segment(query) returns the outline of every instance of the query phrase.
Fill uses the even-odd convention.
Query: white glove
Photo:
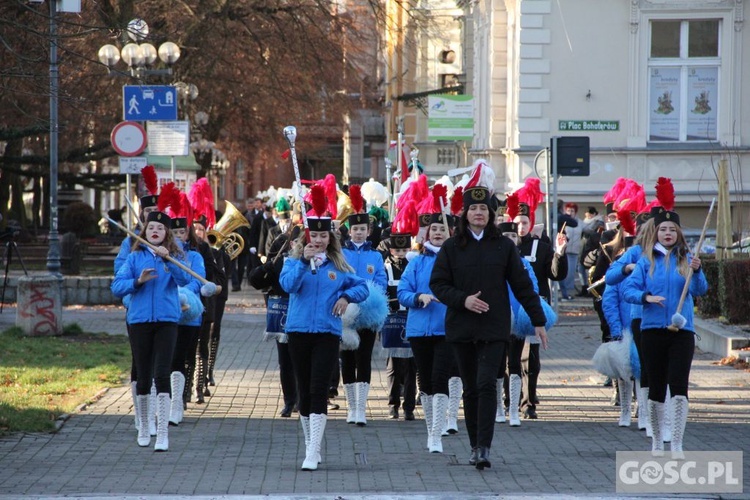
[[[201,287],[200,292],[202,296],[207,297],[213,296],[216,293],[217,289],[217,285],[211,282],[208,282]]]
[[[250,249],[250,253],[254,255],[258,252],[257,251],[256,247],[251,247]]]

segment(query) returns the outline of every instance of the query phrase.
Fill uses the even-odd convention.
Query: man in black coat
[[[471,187],[463,193],[464,209],[456,236],[447,240],[439,253],[431,276],[430,287],[434,294],[447,308],[445,323],[447,340],[453,347],[464,387],[464,407],[466,424],[472,451],[470,462],[480,470],[490,466],[489,453],[493,437],[497,402],[496,377],[510,339],[511,315],[508,285],[529,316],[542,345],[546,348],[545,315],[538,296],[513,242],[502,236],[494,225],[494,214],[489,206],[490,191],[482,187]]]

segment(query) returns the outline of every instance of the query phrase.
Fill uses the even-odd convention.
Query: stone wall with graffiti
[[[121,300],[112,295],[110,288],[113,277],[62,277],[61,295],[62,305],[114,305],[121,304]],[[8,277],[8,281],[5,291],[3,303],[8,305],[17,303],[17,288],[20,277],[15,276],[13,277]]]

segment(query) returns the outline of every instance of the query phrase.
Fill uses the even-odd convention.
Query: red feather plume
[[[433,205],[434,213],[442,213],[442,208],[443,207],[447,207],[447,186],[440,184],[436,184],[433,186],[432,193]],[[441,206],[441,199],[442,201],[442,207]]]
[[[636,234],[636,225],[634,219],[633,219],[631,210],[627,209],[622,209],[617,212],[617,217],[620,222],[621,227],[627,234],[632,236]]]
[[[419,224],[416,204],[415,204],[413,200],[407,200],[403,207],[398,211],[394,218],[393,223],[394,232],[399,234],[408,233],[415,237],[419,231]]]
[[[459,187],[455,188],[453,195],[451,199],[451,205],[450,209],[452,215],[458,216],[461,212],[463,208],[463,187],[459,186]]]
[[[659,177],[656,186],[656,197],[663,208],[668,211],[672,211],[674,208],[675,199],[674,188],[671,179],[664,177]]]
[[[322,182],[322,186],[324,189],[324,194],[327,201],[327,208],[332,218],[336,218],[337,214],[337,201],[338,195],[337,190],[336,179],[333,174],[327,174]]]
[[[311,187],[311,204],[312,206],[311,215],[317,217],[323,217],[326,213],[327,205],[325,189],[324,190],[323,186],[318,184]]]
[[[519,210],[519,201],[517,193],[510,193],[506,198],[506,210],[505,215],[512,221],[518,216]]]
[[[363,197],[361,193],[361,185],[351,185],[349,188],[349,196],[352,207],[355,213],[364,213],[364,208],[365,202]]]
[[[621,192],[627,181],[627,179],[623,177],[620,177],[609,191],[604,195],[603,200],[604,204],[613,203],[619,198]]]
[[[214,207],[214,199],[212,190],[206,177],[196,181],[192,186],[188,195],[188,199],[194,213],[196,219],[202,215],[206,217],[207,227],[210,228],[215,225],[216,219]]]
[[[143,178],[144,184],[148,192],[152,195],[156,195],[158,191],[158,178],[153,165],[148,165],[141,170],[141,174]]]
[[[171,218],[175,218],[184,217],[183,212],[185,208],[182,203],[182,191],[177,191],[169,206],[169,210],[168,214]]]
[[[180,202],[179,201],[179,192],[172,181],[163,186],[159,195],[157,203],[157,209],[161,212],[166,213],[166,208]]]

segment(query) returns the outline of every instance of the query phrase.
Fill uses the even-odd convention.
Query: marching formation
[[[674,191],[669,179],[659,178],[656,200],[647,205],[644,187],[629,179],[620,179],[603,198],[609,221],[589,234],[589,225],[576,218],[577,206],[561,217],[560,232],[551,235],[535,220],[545,196],[537,178],[529,178],[516,192],[496,193],[493,168],[481,159],[455,184],[446,176],[432,183],[416,167],[408,177],[395,176],[389,189],[372,180],[361,185],[340,186],[332,176],[287,190],[274,188],[249,204],[244,215],[227,202],[224,215],[215,212],[212,191],[204,178],[194,184],[189,193],[180,193],[170,181],[159,188],[153,166],[141,171],[148,194],[140,199],[139,227],[123,241],[116,263],[112,292],[123,299],[133,357],[131,380],[138,446],[147,447],[156,435],[155,451],[167,451],[169,426],[179,426],[188,403],[202,404],[212,392],[224,307],[229,289],[240,290],[246,272],[251,286],[263,292],[267,308],[266,339],[277,344],[283,418],[298,414],[306,451],[301,470],[317,470],[325,461],[324,435],[338,432],[343,424],[366,427],[374,347],[379,341],[387,353],[388,402],[390,419],[416,420],[415,408],[421,404],[428,453],[443,453],[443,437],[459,434],[460,403],[471,453],[467,461],[479,470],[491,467],[496,424],[519,427],[522,419],[539,419],[537,387],[541,371],[540,349],[545,349],[558,316],[551,305],[551,282],[560,282],[565,297],[572,291],[576,272],[582,273],[583,293],[590,293],[602,323],[603,341],[593,360],[594,368],[615,381],[620,427],[630,427],[634,394],[638,425],[652,440],[653,455],[664,455],[664,442],[670,442],[673,458],[684,457],[682,446],[688,413],[688,381],[694,346],[692,299],[708,290],[699,259],[687,246],[674,205]],[[345,419],[329,419],[341,380],[346,403]]]

